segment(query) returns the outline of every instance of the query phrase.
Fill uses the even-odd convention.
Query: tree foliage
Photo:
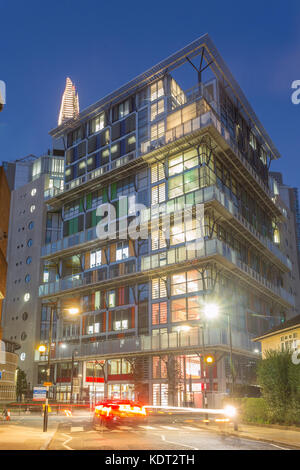
[[[258,381],[262,389],[262,395],[266,403],[267,411],[271,422],[291,424],[300,424],[300,365],[293,364],[290,351],[281,352],[275,351],[268,351],[265,358],[258,365]]]
[[[18,400],[21,399],[23,394],[27,392],[27,381],[26,374],[23,370],[18,367],[17,370],[16,390],[16,395]]]

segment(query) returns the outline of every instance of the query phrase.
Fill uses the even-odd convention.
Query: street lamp
[[[42,353],[48,351],[47,366],[47,382],[46,388],[47,386],[46,398],[44,410],[43,428],[43,432],[47,432],[48,422],[48,411],[49,393],[49,389],[51,377],[51,355],[52,335],[53,331],[54,313],[56,309],[56,317],[59,318],[57,312],[57,304],[58,303],[54,302],[50,304],[50,322],[49,331],[48,344],[48,348],[44,345],[40,345],[38,348],[39,352]],[[79,309],[75,307],[66,308],[62,309],[67,311],[71,315],[75,315],[79,313]]]
[[[204,314],[206,318],[210,320],[215,318],[218,317],[219,313],[219,306],[216,304],[206,304],[204,308]]]

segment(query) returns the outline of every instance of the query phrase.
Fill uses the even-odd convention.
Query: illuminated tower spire
[[[66,77],[66,86],[62,98],[59,116],[58,121],[58,125],[62,124],[65,120],[72,118],[76,118],[79,113],[79,100],[78,93],[76,93],[76,89],[69,77]]]

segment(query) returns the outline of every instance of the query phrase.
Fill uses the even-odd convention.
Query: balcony
[[[252,242],[261,251],[268,250],[267,256],[283,271],[288,271],[292,269],[292,263],[270,239],[260,234],[242,215],[232,199],[216,186],[209,186],[188,194],[189,196],[194,195],[194,204],[201,204],[216,201],[222,208],[226,212],[225,217],[230,219],[230,221],[239,231],[243,231],[246,238],[250,237]],[[46,258],[61,252],[66,252],[76,247],[78,249],[80,245],[91,245],[97,242],[96,226],[76,234],[64,238],[53,243],[48,244],[42,247],[42,256]],[[160,215],[167,215],[177,212],[173,209],[178,206],[178,211],[181,211],[182,195],[180,197],[159,205],[144,209],[141,215],[143,222],[155,220]]]
[[[146,335],[101,341],[94,341],[90,343],[68,344],[66,348],[56,348],[56,356],[52,359],[59,360],[71,359],[73,350],[78,352],[77,357],[86,358],[101,357],[105,358],[120,357],[124,355],[152,355],[160,353],[175,352],[181,353],[194,352],[201,352],[205,349],[217,349],[229,351],[229,340],[227,328],[214,328],[204,329],[203,336],[201,328],[193,328],[189,331],[180,331],[152,336]],[[254,353],[254,346],[251,340],[254,336],[242,331],[233,328],[232,341],[233,350],[247,356],[257,357],[257,353]]]
[[[271,297],[275,296],[280,303],[289,308],[295,305],[295,301],[294,297],[281,287],[275,285],[266,279],[249,266],[239,259],[239,254],[225,243],[217,239],[206,240],[200,248],[197,247],[197,242],[194,242],[156,254],[142,257],[141,271],[161,269],[171,265],[178,265],[190,263],[191,266],[196,263],[200,259],[213,257],[220,260],[220,263],[227,266],[229,270]]]
[[[54,191],[46,190],[44,194],[44,200],[50,200],[51,204],[51,199],[61,195],[64,195],[70,191],[82,186],[83,184],[87,184],[91,181],[96,180],[100,177],[105,175],[115,170],[116,171],[125,166],[129,163],[136,159],[136,152],[132,152],[126,155],[125,155],[118,159],[107,164],[92,171],[85,175],[79,177],[69,182],[65,183],[65,187],[61,190],[57,188],[50,188],[55,190]]]
[[[185,268],[197,264],[203,260],[214,259],[224,266],[231,272],[272,298],[276,297],[279,302],[286,307],[294,306],[294,297],[282,288],[273,284],[239,259],[239,254],[225,243],[217,239],[190,242],[182,246],[176,247],[154,254],[141,257],[141,269],[136,271],[136,265],[134,260],[114,265],[110,265],[110,268],[104,266],[98,270],[83,272],[52,282],[42,284],[39,288],[39,297],[58,295],[57,294],[67,291],[71,291],[75,289],[84,287],[108,284],[111,288],[115,282],[122,283],[127,282],[128,278],[137,280],[143,278],[146,280],[156,272],[163,272],[172,271],[176,265],[180,268]],[[120,266],[119,271],[115,271],[115,266]],[[104,270],[106,274],[103,276]]]
[[[264,236],[256,230],[254,226],[247,221],[242,215],[239,209],[231,198],[217,187],[218,186],[212,185],[184,195],[189,197],[193,196],[194,204],[200,204],[212,202],[216,202],[221,206],[221,211],[227,220],[228,218],[230,223],[248,239],[254,244],[256,248],[263,252],[267,249],[269,253],[265,253],[281,270],[286,271],[292,270],[292,263],[270,239]],[[178,212],[183,211],[183,200],[184,196],[180,196],[174,199],[146,209],[142,213],[142,221],[155,220],[160,214],[163,218],[164,215],[168,216],[172,213],[176,214],[176,206]]]

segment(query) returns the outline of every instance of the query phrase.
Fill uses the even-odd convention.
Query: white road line
[[[118,429],[114,429],[109,432],[119,432],[119,433],[123,431]]]
[[[292,450],[288,448],[284,448],[277,445],[271,443],[270,445],[283,450]]]
[[[174,430],[178,431],[181,429],[179,428],[168,426],[159,426],[162,428],[169,430]]]
[[[156,430],[157,428],[150,426],[138,426],[141,428],[151,430]]]
[[[184,426],[181,428],[193,431],[198,431],[201,429],[194,427],[188,426]]]
[[[73,450],[72,448],[66,445],[68,442],[72,440],[72,437],[70,437],[67,435],[63,433],[62,435],[63,435],[69,439],[67,439],[61,444],[68,450]]]
[[[75,426],[71,427],[71,432],[81,432],[85,429],[81,426],[76,426],[74,427]]]
[[[167,441],[164,435],[161,435],[162,440],[165,442],[178,446],[182,446],[190,448],[194,450],[199,450],[198,448],[191,446],[181,443],[177,442],[173,442],[168,440]]]
[[[119,428],[117,429],[126,430],[132,430],[133,428],[129,426],[122,425],[117,427]]]

